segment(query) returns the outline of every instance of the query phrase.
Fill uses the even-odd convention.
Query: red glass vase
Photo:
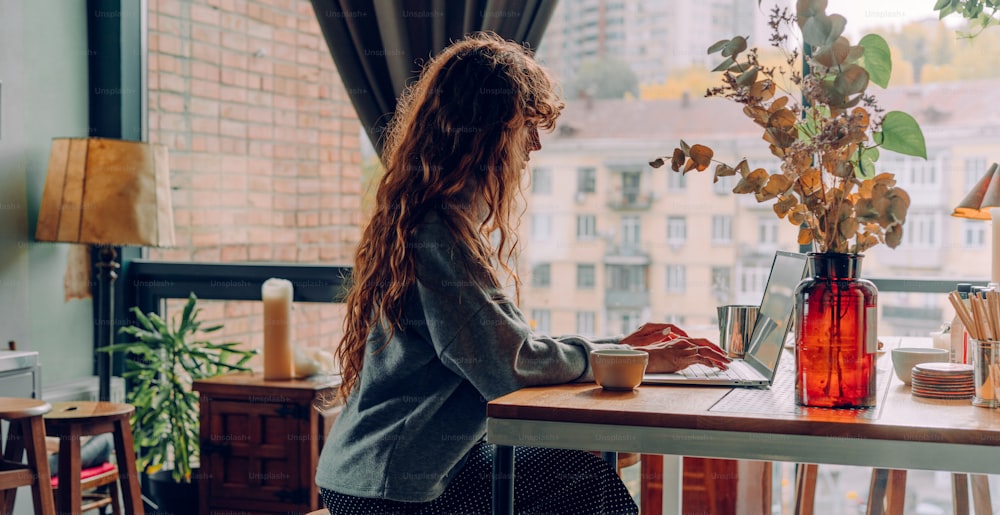
[[[872,407],[876,405],[876,383],[875,362],[877,347],[877,290],[873,283],[860,278],[862,254],[812,253],[807,257],[811,276],[801,281],[796,290],[795,320],[796,404],[803,406],[842,408]]]

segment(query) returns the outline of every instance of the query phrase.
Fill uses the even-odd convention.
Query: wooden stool
[[[870,515],[903,515],[906,479],[906,470],[875,468],[872,472],[866,513]],[[969,515],[968,491],[970,478],[972,483],[974,508],[977,515],[992,513],[988,481],[988,475],[952,473],[954,514],[959,515]],[[814,511],[814,503],[818,465],[814,464],[797,464],[795,511],[796,515],[812,515]]]
[[[111,433],[113,437],[117,464],[117,476],[120,483],[125,513],[140,515],[144,514],[135,459],[134,443],[129,418],[134,410],[133,406],[119,403],[76,401],[70,402],[53,403],[51,411],[44,417],[46,435],[60,438],[58,480],[60,485],[56,504],[60,513],[81,513],[83,485],[81,481],[80,437]]]
[[[111,465],[111,469],[100,473],[93,476],[81,479],[81,493],[82,498],[80,512],[86,512],[111,505],[113,515],[121,515],[121,510],[119,498],[118,487],[119,476],[117,467]],[[95,492],[89,492],[105,486],[109,486],[109,491],[107,495]],[[53,485],[54,492],[58,495],[58,483]],[[105,466],[110,465],[106,463]]]
[[[35,514],[46,515],[55,515],[55,510],[51,486],[48,479],[50,475],[44,440],[44,429],[42,415],[50,411],[52,407],[49,403],[33,399],[0,397],[0,418],[10,422],[0,465],[0,513],[12,513],[17,488],[23,486],[31,486]],[[27,450],[27,464],[21,461]]]

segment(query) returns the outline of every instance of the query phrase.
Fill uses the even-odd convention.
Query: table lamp
[[[35,237],[38,241],[91,244],[98,250],[98,303],[94,320],[100,328],[95,345],[99,382],[99,401],[110,401],[111,353],[98,351],[114,342],[113,312],[114,308],[113,287],[119,266],[115,246],[134,245],[163,247],[174,245],[174,231],[166,146],[141,142],[99,138],[53,138],[47,175],[42,197]]]
[[[969,219],[986,220],[993,220],[991,248],[991,269],[990,282],[1000,282],[1000,174],[997,174],[998,164],[994,162],[987,171],[986,175],[977,182],[973,188],[953,211],[952,216]]]

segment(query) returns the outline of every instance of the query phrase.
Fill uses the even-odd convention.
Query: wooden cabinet
[[[193,383],[200,396],[200,433],[201,451],[199,479],[201,514],[244,513],[305,513],[323,507],[314,480],[319,454],[326,436],[341,407],[330,405],[340,381],[338,376],[322,376],[300,380],[266,381],[260,373],[233,373]]]

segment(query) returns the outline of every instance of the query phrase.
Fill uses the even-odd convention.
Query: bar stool
[[[120,484],[125,513],[144,515],[135,458],[134,444],[129,419],[134,410],[133,406],[127,404],[104,402],[76,401],[53,403],[51,412],[44,416],[46,435],[60,438],[58,481],[60,485],[56,505],[60,513],[77,513],[81,512],[82,496],[80,442],[80,437],[111,433],[114,441],[118,480]]]
[[[110,506],[114,515],[122,515],[117,484],[119,480],[118,467],[106,462],[102,467],[95,467],[99,473],[81,479],[81,513]],[[58,480],[54,477],[52,481],[54,494],[58,496]],[[95,490],[108,485],[108,494],[103,494]]]
[[[873,515],[903,515],[907,470],[875,468],[872,472],[867,509],[866,513]],[[969,486],[970,480],[972,485],[974,514],[980,515],[992,513],[988,476],[979,474],[952,473],[953,497],[954,514],[959,515],[969,515]],[[796,488],[795,513],[799,515],[812,515],[814,511],[814,502],[818,469],[817,464],[798,464],[796,475]]]
[[[0,419],[9,421],[7,437],[3,447],[3,456],[0,460],[0,513],[12,513],[17,488],[23,486],[31,486],[34,509],[34,513],[44,515],[55,515],[52,491],[49,481],[49,469],[45,448],[42,415],[51,410],[51,405],[44,401],[32,399],[0,397]],[[27,450],[27,463],[21,461]]]

